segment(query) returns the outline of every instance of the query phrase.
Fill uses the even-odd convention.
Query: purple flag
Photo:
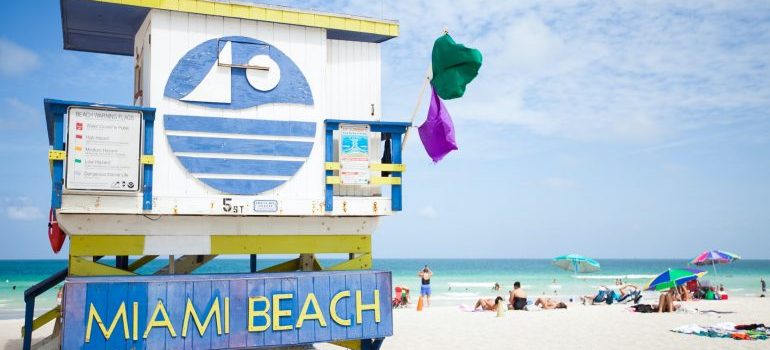
[[[446,155],[450,152],[458,149],[455,139],[453,123],[449,114],[435,90],[432,86],[432,97],[426,121],[418,128],[420,137],[427,152],[434,162],[438,162]]]

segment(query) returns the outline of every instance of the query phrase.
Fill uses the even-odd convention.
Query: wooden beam
[[[260,272],[287,272],[296,271],[300,269],[300,259],[296,258],[264,269],[257,271]]]
[[[106,265],[76,256],[70,257],[69,276],[108,276],[112,275],[121,276],[137,275],[135,273]]]
[[[218,255],[185,255],[173,261],[173,264],[170,263],[161,269],[155,272],[154,274],[157,275],[169,274],[169,266],[173,265],[174,270],[174,274],[187,274],[191,273],[198,268],[204,265],[215,258]]]
[[[53,320],[61,316],[61,306],[57,304],[57,306],[34,319],[32,325],[32,332],[38,329]],[[22,326],[21,330],[22,338],[24,337],[24,327]]]
[[[371,235],[264,235],[260,236],[248,235],[213,235],[211,239],[211,254],[300,254],[310,252],[317,253],[371,253]]]
[[[368,254],[363,254],[357,257],[338,264],[330,267],[326,268],[326,270],[366,270],[371,269],[372,263],[372,258],[371,254],[367,253]]]

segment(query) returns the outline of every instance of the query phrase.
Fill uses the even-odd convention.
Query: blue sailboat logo
[[[316,122],[285,120],[266,120],[216,116],[166,114],[164,118],[164,127],[169,145],[182,166],[194,177],[210,187],[226,194],[253,195],[274,189],[289,180],[303,165],[312,151],[316,132]],[[208,40],[192,49],[179,61],[170,74],[164,93],[167,97],[212,108],[241,109],[273,103],[313,104],[312,93],[303,74],[290,58],[276,48],[262,41],[238,36]]]

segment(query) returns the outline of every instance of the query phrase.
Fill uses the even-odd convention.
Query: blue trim
[[[143,164],[143,210],[152,210],[153,167],[153,164]],[[154,124],[155,116],[154,110],[143,113],[144,123],[144,146],[143,155],[153,155]]]
[[[221,133],[255,135],[282,136],[315,137],[316,123],[312,122],[286,121],[262,120],[228,118],[195,116],[175,115],[165,115],[164,122],[165,130]]]
[[[334,147],[333,146],[333,130],[327,128],[325,134],[325,162],[333,162]],[[333,184],[325,184],[325,211],[333,211]],[[325,176],[333,176],[333,170],[325,170]]]
[[[171,147],[174,152],[190,152],[213,153],[236,154],[245,154],[300,157],[308,157],[313,147],[313,142],[285,141],[241,139],[225,138],[215,138],[188,136],[178,136],[168,135],[167,137]]]
[[[200,181],[213,188],[228,194],[239,195],[252,195],[273,189],[285,183],[285,181],[277,180],[258,180],[236,179],[220,179],[198,178]]]
[[[292,176],[303,165],[304,161],[288,161],[266,160],[238,159],[212,158],[205,158],[182,156],[177,157],[184,167],[191,173],[204,174],[262,175],[277,176]]]
[[[392,160],[393,164],[402,164],[402,143],[401,134],[392,135]],[[392,185],[391,188],[391,207],[392,211],[402,211],[402,185]],[[392,172],[390,176],[402,178],[402,183],[403,185],[403,181],[402,172]]]
[[[65,137],[64,122],[64,117],[69,107],[111,108],[132,111],[138,111],[142,113],[145,123],[144,138],[145,136],[144,154],[152,154],[153,138],[152,131],[155,112],[155,108],[107,104],[98,104],[87,102],[52,99],[45,98],[44,101],[44,108],[48,133],[49,143],[53,150],[65,151],[64,141]],[[63,187],[63,180],[64,160],[55,160],[53,163],[51,207],[55,209],[61,208],[61,203]],[[147,209],[148,197],[151,210],[152,186],[152,166],[148,167],[144,167],[144,175],[145,183],[142,187],[147,190],[147,184],[150,189],[143,194],[143,208]],[[149,180],[149,184],[145,182]]]
[[[401,122],[368,121],[356,120],[349,120],[327,119],[325,122],[326,138],[326,162],[333,162],[334,149],[333,144],[333,131],[338,130],[340,124],[352,124],[369,125],[371,132],[387,133],[391,134],[392,144],[392,164],[402,164],[402,138],[411,123]],[[402,211],[402,185],[391,185],[391,211]],[[333,185],[326,184],[326,200],[325,211],[333,211]],[[392,177],[402,177],[402,172],[392,172]],[[325,170],[325,176],[333,176],[333,171]]]

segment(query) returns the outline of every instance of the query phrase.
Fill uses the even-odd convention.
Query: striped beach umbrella
[[[684,268],[680,269],[668,269],[654,278],[646,285],[645,289],[659,291],[667,290],[678,286],[699,278],[706,274],[706,271],[692,268]]]
[[[570,254],[553,258],[552,264],[567,271],[572,271],[575,273],[586,273],[595,272],[600,270],[600,264],[596,261],[590,258],[576,254]]]
[[[729,252],[718,250],[708,250],[710,251],[705,251],[700,254],[692,260],[689,263],[698,266],[712,265],[716,276],[717,273],[716,268],[716,264],[725,264],[733,262],[737,260],[741,259],[741,257],[735,254]]]

